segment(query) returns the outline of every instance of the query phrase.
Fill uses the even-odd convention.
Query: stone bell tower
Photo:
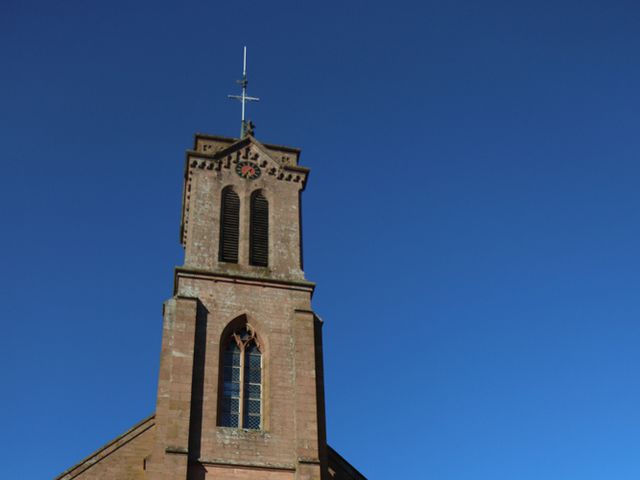
[[[311,309],[311,299],[315,285],[305,279],[302,262],[301,227],[301,198],[310,170],[299,165],[299,149],[262,143],[253,137],[253,124],[244,120],[245,102],[259,99],[246,96],[246,47],[241,96],[231,96],[242,101],[242,131],[239,139],[196,134],[194,148],[186,152],[182,206],[181,241],[185,249],[184,265],[175,269],[173,295],[163,306],[163,332],[156,412],[72,468],[58,476],[57,480],[85,479],[108,480],[148,479],[156,480],[367,480],[326,443],[321,321]]]
[[[304,278],[301,254],[300,199],[309,171],[298,165],[300,151],[293,148],[262,144],[249,135],[239,140],[196,134],[194,149],[186,153],[182,216],[181,239],[185,249],[185,265],[175,269],[174,297],[166,302],[156,416],[156,440],[148,468],[151,479],[314,479],[329,478],[325,431],[321,323],[310,308],[314,284]]]
[[[314,284],[306,280],[302,269],[300,198],[310,172],[299,164],[300,151],[294,148],[259,143],[250,133],[239,139],[197,134],[194,147],[186,153],[182,210],[181,240],[185,248],[185,265],[175,268],[173,296],[164,304],[163,335],[156,412],[59,476],[57,480],[85,479],[102,480],[367,480],[326,443],[325,424],[321,321],[310,308]]]

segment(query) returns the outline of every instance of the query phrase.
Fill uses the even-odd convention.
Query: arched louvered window
[[[269,244],[269,209],[268,202],[260,190],[253,192],[251,197],[250,220],[250,264],[257,266],[268,266]]]
[[[219,260],[225,262],[238,263],[239,219],[240,209],[240,201],[239,197],[232,187],[225,187],[222,192],[221,204]]]
[[[232,334],[227,339],[223,350],[222,373],[222,394],[220,398],[219,419],[218,423],[220,426],[251,429],[261,429],[262,391],[262,356],[259,344],[255,335],[250,326],[246,325]]]

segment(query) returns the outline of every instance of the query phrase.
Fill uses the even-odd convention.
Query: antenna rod
[[[246,73],[247,55],[247,48],[248,47],[244,46],[243,51],[243,76],[246,80]]]
[[[255,101],[259,101],[259,98],[255,97],[251,97],[247,95],[247,87],[248,83],[247,72],[247,48],[248,47],[244,46],[243,51],[243,74],[242,79],[237,81],[242,87],[242,95],[228,95],[228,98],[240,100],[241,102],[241,138],[244,138],[247,132],[247,123],[245,118],[246,108],[246,102]]]
[[[247,77],[246,69],[247,53],[247,49],[244,45],[243,52],[243,67],[242,90],[242,124],[244,129],[245,119],[245,114],[246,94],[246,90],[248,82]],[[244,136],[244,132],[242,131],[240,136]]]

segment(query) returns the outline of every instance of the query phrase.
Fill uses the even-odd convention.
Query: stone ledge
[[[308,291],[312,293],[315,289],[316,283],[303,280],[292,280],[264,277],[255,277],[247,275],[232,274],[179,266],[174,268],[174,296],[177,292],[178,278],[199,278],[231,283],[239,283],[253,285],[258,285],[276,288],[285,288],[289,287],[289,289]]]
[[[201,458],[197,460],[204,465],[212,465],[230,468],[236,468],[240,467],[261,470],[293,471],[297,470],[294,464],[283,464],[263,462],[238,462],[230,460],[210,458]]]
[[[181,447],[174,447],[170,446],[165,449],[166,453],[170,454],[174,454],[187,455],[188,453],[188,449]]]

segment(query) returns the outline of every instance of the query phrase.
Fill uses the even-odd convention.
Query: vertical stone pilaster
[[[319,392],[323,394],[323,389],[318,390],[318,381],[322,382],[322,378],[317,377],[322,375],[322,369],[318,370],[316,365],[318,349],[316,318],[312,311],[297,310],[294,315],[293,333],[295,348],[294,379],[296,404],[295,411],[297,465],[296,474],[296,480],[318,480],[322,479],[321,468],[323,459],[320,451],[324,451],[321,445],[324,433],[324,425],[319,425],[319,414],[324,415],[324,399],[319,397]]]
[[[156,443],[149,466],[149,480],[182,480],[187,478],[187,472],[193,364],[198,300],[193,298],[175,297],[165,303],[164,312],[163,333],[156,413]]]
[[[317,413],[318,438],[319,446],[319,455],[321,474],[321,478],[325,480],[329,479],[328,462],[328,452],[326,432],[326,415],[325,404],[324,381],[323,340],[322,332],[323,322],[319,317],[314,314],[314,326],[316,385]]]

